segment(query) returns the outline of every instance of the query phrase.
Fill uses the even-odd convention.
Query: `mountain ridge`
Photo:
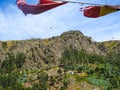
[[[115,40],[115,41],[97,42],[93,41],[91,37],[84,36],[83,33],[77,30],[70,30],[70,31],[62,33],[60,36],[57,36],[45,39],[34,39],[24,40],[4,41],[0,41],[0,61],[2,62],[7,54],[8,53],[12,53],[16,55],[18,53],[24,53],[27,58],[26,59],[26,63],[24,64],[24,68],[29,68],[27,69],[34,68],[43,68],[41,67],[47,68],[49,65],[50,67],[58,65],[59,61],[59,59],[62,55],[64,51],[65,48],[69,48],[68,49],[72,47],[77,49],[79,51],[83,51],[89,54],[107,55],[105,54],[112,52],[119,53],[120,51],[120,41]]]
[[[45,90],[87,90],[85,89],[94,90],[92,89],[99,90],[107,90],[111,89],[112,90],[116,89],[120,90],[120,80],[119,76],[120,68],[119,64],[120,60],[120,56],[119,51],[120,41],[95,42],[89,37],[85,36],[79,31],[75,31],[71,30],[72,31],[62,33],[60,36],[57,36],[46,39],[34,39],[18,41],[12,41],[0,42],[0,86],[1,90],[5,90],[9,88],[11,89],[9,90],[33,90],[37,89],[40,90],[44,89]],[[7,84],[5,83],[8,82]]]
[[[26,61],[25,68],[36,67],[34,68],[39,68],[47,65],[52,63],[57,64],[59,63],[58,60],[61,56],[64,51],[64,48],[70,48],[71,46],[74,47],[80,51],[82,50],[83,51],[88,52],[86,53],[100,54],[104,55],[106,51],[104,50],[106,49],[99,49],[102,47],[104,48],[103,45],[99,45],[95,42],[93,42],[91,38],[83,35],[80,31],[76,31],[70,30],[72,31],[65,32],[59,36],[52,37],[47,39],[34,39],[28,40],[16,41],[0,42],[0,51],[1,51],[0,55],[1,59],[4,58],[6,53],[10,52],[15,54],[18,53],[23,53],[25,54],[27,58]]]

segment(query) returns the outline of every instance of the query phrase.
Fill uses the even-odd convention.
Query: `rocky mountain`
[[[5,55],[9,52],[12,53],[16,54],[19,53],[24,53],[27,58],[26,60],[26,64],[23,66],[26,68],[39,68],[48,66],[49,63],[49,66],[57,65],[59,62],[58,60],[61,56],[64,51],[65,48],[69,48],[73,47],[79,50],[80,51],[84,51],[88,53],[97,54],[105,54],[105,47],[102,46],[104,45],[99,44],[99,45],[95,42],[93,42],[91,38],[83,35],[80,31],[74,31],[70,30],[72,31],[65,32],[59,36],[53,37],[46,39],[34,39],[18,41],[14,41],[0,42],[0,55],[1,61],[4,60]]]
[[[120,53],[119,55],[120,49],[120,41],[94,42],[90,37],[84,36],[80,31],[76,31],[70,30],[72,31],[65,32],[58,36],[53,37],[45,39],[34,39],[18,41],[0,41],[0,90],[54,90],[120,90],[120,64],[119,66],[120,60]]]

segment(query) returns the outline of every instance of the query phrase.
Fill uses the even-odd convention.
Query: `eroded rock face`
[[[3,61],[5,56],[8,52],[14,53],[15,54],[21,52],[19,53],[24,53],[26,57],[26,61],[24,65],[24,68],[37,68],[48,67],[46,68],[53,66],[58,65],[59,61],[58,59],[62,56],[62,52],[63,53],[65,48],[70,48],[71,46],[76,48],[77,50],[81,51],[81,50],[91,54],[100,54],[104,55],[105,53],[105,52],[104,48],[101,49],[99,45],[99,48],[97,43],[92,41],[90,37],[87,37],[83,35],[80,31],[72,31],[72,30],[68,32],[65,32],[59,36],[54,37],[47,39],[32,39],[30,40],[14,41],[0,42],[0,60]],[[101,47],[103,47],[102,45]]]

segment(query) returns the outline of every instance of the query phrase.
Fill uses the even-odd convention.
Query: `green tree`
[[[25,53],[19,53],[16,55],[15,62],[18,68],[21,68],[22,67],[24,63],[26,58],[24,54]]]
[[[5,60],[3,60],[1,67],[1,71],[5,73],[9,73],[13,71],[18,68],[21,68],[25,61],[25,57],[26,58],[24,54],[23,53],[19,53],[15,55],[16,54],[10,53],[8,53],[5,58]]]
[[[36,86],[40,88],[39,90],[47,90],[48,86],[48,77],[47,73],[41,71],[37,76],[38,81],[39,79],[39,84]]]

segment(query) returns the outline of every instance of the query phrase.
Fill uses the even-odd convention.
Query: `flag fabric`
[[[105,6],[89,6],[85,8],[84,11],[84,16],[88,17],[95,18],[106,15],[113,12],[117,11],[117,9],[116,8],[112,8]]]
[[[54,8],[67,3],[64,2],[57,2],[50,0],[40,0],[38,4],[36,5],[32,5],[26,4],[25,0],[17,0],[17,4],[18,8],[22,10],[25,15],[30,14],[39,14]]]

